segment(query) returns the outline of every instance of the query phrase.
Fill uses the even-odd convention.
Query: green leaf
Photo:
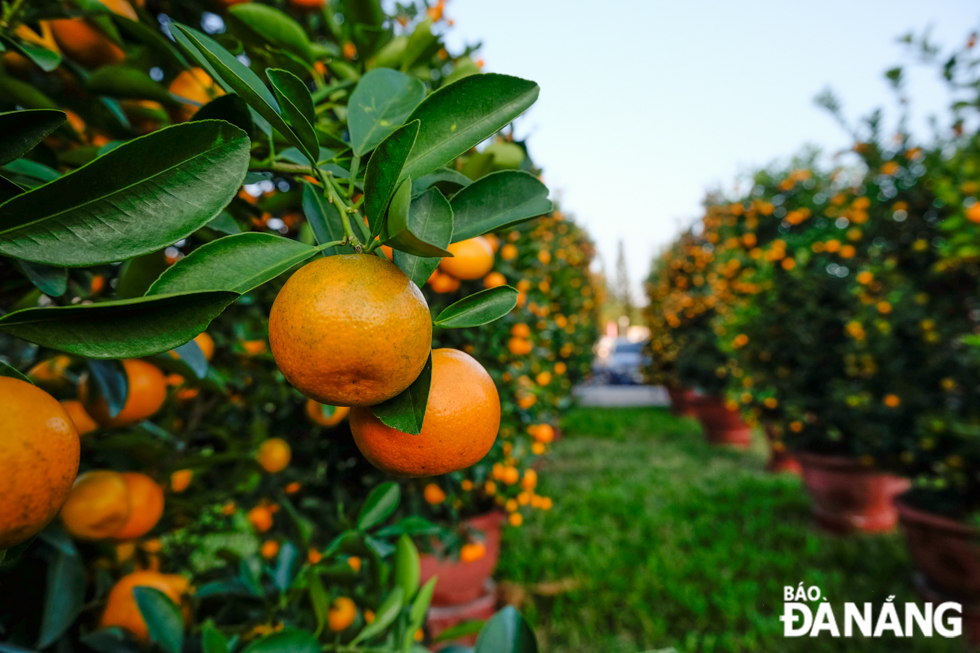
[[[170,352],[177,355],[179,359],[185,363],[196,378],[201,379],[206,378],[209,366],[207,359],[196,341],[192,340],[174,349]]]
[[[129,390],[128,377],[121,362],[117,360],[87,360],[86,363],[99,396],[103,397],[106,401],[110,416],[114,418],[121,412],[128,398]]]
[[[287,124],[280,113],[280,108],[274,96],[256,74],[212,39],[198,31],[175,22],[171,22],[171,32],[179,45],[187,50],[188,54],[200,62],[206,62],[209,70],[213,72],[212,78],[221,80],[226,89],[236,93],[242,97],[252,109],[295,146],[303,148],[303,143]]]
[[[238,297],[237,293],[220,291],[156,296],[81,305],[23,309],[0,317],[0,330],[28,341],[65,352],[98,359],[130,358],[147,356],[172,349],[188,341],[205,330],[210,322]]]
[[[313,165],[317,165],[320,148],[316,133],[313,126],[316,121],[314,105],[309,91],[302,81],[292,73],[286,70],[269,68],[265,71],[271,83],[283,115],[299,140],[305,153]]]
[[[247,104],[238,94],[230,93],[215,98],[197,110],[192,116],[191,121],[210,120],[223,120],[237,126],[248,134],[252,134],[255,127]]]
[[[447,85],[466,77],[472,75],[480,74],[480,69],[470,56],[464,56],[454,61],[454,66],[452,72],[443,80],[443,84]]]
[[[340,213],[334,204],[329,202],[323,197],[320,186],[304,181],[303,194],[303,210],[315,236],[317,242],[321,244],[343,240],[345,236],[343,225]],[[354,252],[351,248],[335,246],[322,250],[325,256]]]
[[[435,36],[432,32],[432,27],[435,21],[428,16],[418,23],[410,36],[401,58],[401,69],[406,72],[435,41]]]
[[[36,188],[48,182],[56,180],[61,177],[60,173],[53,169],[43,164],[27,159],[22,158],[12,161],[3,167],[3,171],[10,175],[12,180],[22,187],[29,188]]]
[[[449,202],[437,188],[431,188],[412,200],[409,213],[410,230],[421,240],[440,248],[448,247],[452,240],[454,226],[453,213]],[[441,261],[440,257],[422,257],[395,249],[392,260],[420,289]]]
[[[44,649],[56,642],[67,630],[81,613],[85,598],[85,564],[78,554],[69,554],[57,549],[52,549],[48,565],[44,611],[36,645],[37,649]]]
[[[386,597],[376,612],[374,622],[366,625],[351,642],[351,646],[355,646],[362,641],[368,640],[384,632],[397,618],[404,604],[405,596],[403,588],[396,586]]]
[[[433,323],[444,328],[460,328],[480,326],[492,322],[505,316],[516,307],[519,293],[516,289],[509,286],[499,286],[474,293],[454,303],[443,310]]]
[[[413,636],[415,630],[421,626],[431,602],[437,580],[435,577],[429,580],[419,591],[411,607],[409,615],[410,622],[416,627],[409,629]]]
[[[349,100],[348,107],[348,125],[352,147],[355,154],[361,156],[371,151],[400,126],[425,97],[426,90],[422,82],[403,73],[387,68],[379,68],[366,73],[358,83]]]
[[[0,34],[0,41],[2,41],[32,61],[46,72],[50,72],[56,69],[60,65],[62,58],[60,54],[40,45],[10,38],[5,35]]]
[[[462,622],[443,631],[433,639],[433,643],[449,641],[468,636],[478,634],[483,628],[486,622],[479,620],[469,620],[471,621]]]
[[[229,649],[228,640],[224,635],[214,624],[213,620],[209,619],[205,623],[202,630],[202,644],[201,646],[203,653],[228,653]]]
[[[120,299],[127,299],[143,296],[152,284],[171,264],[167,261],[164,250],[160,250],[127,260],[120,269],[116,291],[116,297]]]
[[[416,195],[433,186],[439,187],[447,196],[456,192],[468,186],[473,182],[467,176],[455,170],[448,168],[440,168],[419,178],[412,181],[412,195]]]
[[[476,642],[475,653],[537,653],[538,649],[534,633],[521,614],[513,606],[507,606],[492,617],[481,632]]]
[[[66,119],[66,114],[60,110],[42,109],[36,109],[0,113],[0,165],[4,165],[22,156],[31,150],[46,137],[57,129]]]
[[[431,384],[432,359],[430,354],[429,358],[420,375],[407,389],[395,397],[386,401],[371,407],[374,415],[385,425],[407,434],[418,435],[421,431],[423,425]]]
[[[0,359],[0,377],[7,377],[16,379],[33,384],[33,383],[28,377],[12,366]]]
[[[94,94],[126,99],[142,99],[153,100],[165,105],[175,106],[180,104],[171,95],[167,89],[152,79],[147,73],[126,65],[110,65],[101,67],[92,73],[86,82],[86,87]]]
[[[137,586],[132,590],[136,603],[148,629],[150,640],[159,644],[163,649],[172,653],[180,653],[183,643],[183,634],[184,624],[180,609],[167,595],[155,588],[151,587]]]
[[[317,622],[317,628],[313,636],[318,638],[327,624],[330,606],[330,599],[328,594],[319,575],[314,568],[310,567],[307,571],[307,587],[313,612]]]
[[[495,133],[530,107],[538,98],[539,86],[534,82],[504,75],[488,73],[467,77],[434,92],[413,111],[407,121],[418,119],[421,123],[420,134],[402,174],[417,178],[442,166]]]
[[[395,249],[421,257],[452,257],[451,253],[426,238],[441,239],[443,234],[452,227],[452,210],[448,202],[438,189],[431,189],[415,200],[411,199],[411,179],[405,179],[395,192],[390,205],[381,240]]]
[[[534,176],[526,172],[508,170],[488,174],[457,193],[451,201],[454,215],[454,230],[453,243],[509,227],[549,212],[554,208],[548,197],[548,188]]]
[[[316,254],[317,248],[273,234],[254,232],[245,232],[214,240],[198,248],[163,272],[147,291],[147,296],[192,292],[222,290],[243,294],[273,279]]]
[[[281,11],[273,7],[257,3],[246,3],[233,6],[228,10],[226,19],[231,29],[245,40],[258,47],[271,46],[285,50],[297,56],[310,66],[315,62],[310,41],[306,33],[298,23]]]
[[[396,544],[395,559],[395,584],[403,590],[407,601],[414,597],[419,587],[420,577],[420,566],[418,550],[408,535],[402,534]]]
[[[133,20],[110,11],[109,15],[116,27],[133,40],[143,43],[168,59],[178,68],[191,68],[187,60],[157,26],[150,22],[144,23],[138,20]]]
[[[199,121],[172,126],[128,142],[88,164],[49,183],[22,194],[0,205],[0,253],[35,262],[72,267],[109,263],[152,252],[188,236],[216,216],[238,191],[249,163],[249,141],[243,130],[222,121]]]
[[[48,266],[27,261],[14,259],[14,263],[31,282],[37,288],[50,297],[59,297],[65,294],[67,289],[68,273],[67,268]]]
[[[22,193],[24,189],[14,182],[9,180],[2,176],[0,176],[0,204]]]
[[[416,515],[410,515],[400,520],[396,523],[378,530],[375,534],[378,537],[388,537],[405,533],[412,535],[429,534],[435,534],[440,531],[440,527],[427,519]]]
[[[292,543],[287,541],[281,547],[279,553],[276,566],[273,575],[273,579],[277,588],[282,592],[286,592],[291,585],[300,562],[297,549]]]
[[[19,80],[7,75],[0,75],[0,92],[4,93],[14,100],[18,104],[28,109],[47,109],[58,110],[58,104],[31,84]]]
[[[244,649],[243,653],[320,653],[320,645],[310,632],[293,628],[289,628],[254,641]]]
[[[401,179],[401,171],[417,138],[420,122],[414,121],[395,130],[377,146],[367,164],[364,179],[366,213],[371,230],[372,238],[381,234],[383,230],[385,213],[389,203]]]
[[[393,482],[386,482],[374,488],[365,501],[361,509],[357,522],[357,529],[362,530],[367,530],[383,522],[397,507],[400,501],[401,490],[398,484]]]

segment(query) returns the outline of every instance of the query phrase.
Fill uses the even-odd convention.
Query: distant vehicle
[[[649,340],[633,341],[625,337],[604,338],[597,348],[597,355],[592,367],[594,382],[615,385],[625,385],[642,384],[644,380],[642,368],[650,362],[651,358],[644,353]]]

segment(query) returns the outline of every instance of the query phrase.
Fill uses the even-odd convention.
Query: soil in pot
[[[500,549],[501,527],[505,517],[501,512],[493,512],[469,519],[465,523],[476,535],[475,541],[482,541],[485,551],[482,557],[467,563],[458,558],[442,557],[431,554],[420,555],[421,581],[422,585],[433,577],[438,577],[432,600],[433,606],[448,606],[465,604],[474,600],[482,595],[486,584],[495,569],[499,557]]]

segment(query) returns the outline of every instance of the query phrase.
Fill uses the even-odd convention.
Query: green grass
[[[535,625],[544,652],[630,653],[674,646],[679,652],[761,651],[766,652],[880,651],[941,652],[962,650],[961,643],[936,637],[897,640],[890,635],[879,639],[817,637],[783,638],[781,621],[783,585],[817,585],[835,606],[835,615],[842,620],[844,602],[872,602],[875,611],[893,593],[897,604],[916,600],[910,581],[910,565],[900,535],[837,537],[821,534],[812,526],[807,498],[798,477],[766,474],[764,443],[744,452],[705,444],[695,420],[674,418],[662,409],[594,409],[572,410],[563,421],[564,437],[541,476],[540,492],[555,499],[554,510],[533,516],[522,529],[508,529],[497,578],[520,585],[529,593],[521,608]],[[539,584],[578,580],[578,587],[550,596],[534,590]]]

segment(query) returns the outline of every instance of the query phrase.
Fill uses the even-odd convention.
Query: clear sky
[[[530,134],[530,151],[563,208],[589,227],[609,274],[614,270],[618,240],[624,240],[636,295],[656,253],[697,216],[706,189],[731,186],[739,174],[793,154],[809,143],[831,152],[849,146],[849,138],[825,111],[813,105],[814,96],[829,86],[835,90],[851,122],[878,106],[897,113],[883,72],[910,59],[896,37],[930,27],[935,41],[949,48],[960,44],[980,21],[980,5],[971,0],[822,0],[808,4],[783,0],[702,1],[630,0],[449,0],[445,14],[456,22],[448,37],[452,46],[482,41],[485,70],[534,79],[542,87],[539,101],[518,124],[518,134]],[[949,98],[934,68],[907,66],[913,106],[913,131],[927,137],[926,116],[943,112]]]

